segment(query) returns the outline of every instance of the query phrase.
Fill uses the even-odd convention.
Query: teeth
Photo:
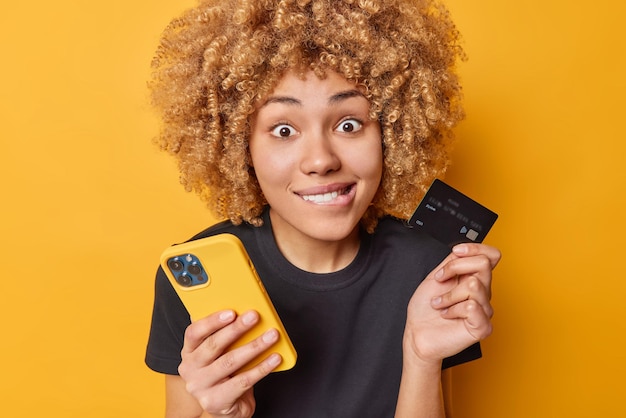
[[[324,193],[326,194],[308,195],[303,195],[302,198],[306,201],[311,201],[317,203],[329,202],[330,201],[336,198],[339,194],[339,193],[335,191],[336,192]]]

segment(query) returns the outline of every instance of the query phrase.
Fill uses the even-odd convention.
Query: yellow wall
[[[200,201],[182,191],[172,162],[149,143],[157,125],[148,107],[145,87],[149,62],[163,25],[193,1],[133,1],[83,2],[64,0],[53,2],[9,2],[0,15],[0,171],[1,191],[0,242],[3,278],[0,287],[1,360],[0,415],[12,417],[159,417],[163,408],[162,378],[142,366],[151,306],[153,274],[160,249],[195,232],[212,222]],[[455,409],[458,418],[571,417],[626,416],[621,380],[625,370],[624,282],[621,249],[626,207],[626,147],[623,135],[623,98],[626,94],[623,21],[626,6],[616,0],[591,4],[561,0],[518,2],[449,0],[449,4],[463,35],[470,60],[462,66],[468,117],[458,130],[459,142],[448,181],[501,214],[488,241],[501,247],[505,254],[495,281],[496,333],[483,344],[485,359],[455,370]]]

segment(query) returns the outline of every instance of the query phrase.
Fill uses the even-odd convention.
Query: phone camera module
[[[196,276],[201,274],[202,270],[201,266],[196,262],[194,262],[188,266],[188,272],[191,274]]]
[[[179,272],[183,270],[184,266],[184,265],[177,257],[169,260],[168,263],[169,268],[174,272]]]
[[[191,286],[193,281],[191,276],[185,272],[176,278],[176,279],[178,283],[182,286],[188,287]]]

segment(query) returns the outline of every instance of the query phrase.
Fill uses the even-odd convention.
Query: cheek
[[[382,176],[383,168],[383,160],[382,149],[379,145],[375,145],[368,148],[363,154],[363,158],[359,162],[363,169],[363,174],[369,178],[373,180],[380,181]]]
[[[260,152],[251,152],[251,158],[257,179],[262,187],[269,184],[275,184],[279,183],[284,179],[287,168],[288,162],[285,158],[281,158],[273,153],[265,152]]]

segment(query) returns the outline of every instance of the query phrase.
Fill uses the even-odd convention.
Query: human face
[[[251,120],[250,152],[257,179],[270,206],[270,214],[276,238],[285,237],[293,243],[300,243],[304,240],[329,241],[358,240],[357,226],[379,187],[382,174],[382,144],[379,122],[369,119],[370,103],[356,86],[337,73],[329,71],[326,78],[320,79],[311,71],[303,79],[288,71],[268,98],[257,104],[257,109]]]

